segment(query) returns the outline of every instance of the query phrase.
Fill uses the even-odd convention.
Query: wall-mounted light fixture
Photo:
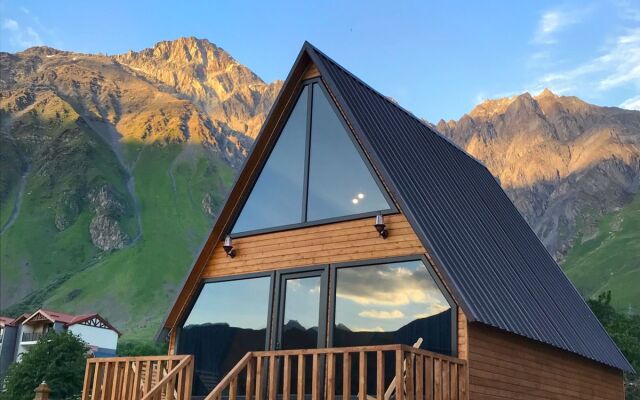
[[[232,239],[230,235],[227,235],[224,241],[223,248],[226,253],[228,257],[234,258],[236,254],[236,250],[233,248]]]
[[[380,213],[376,215],[376,217],[374,227],[382,238],[385,239],[388,237],[388,231],[384,222],[384,218],[382,214]]]

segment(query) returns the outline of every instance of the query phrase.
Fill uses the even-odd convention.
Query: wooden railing
[[[250,352],[246,354],[204,400],[308,400],[345,400],[349,399],[368,400],[468,400],[468,370],[466,361],[403,345],[291,350]]]
[[[82,395],[82,400],[113,400],[117,399],[136,400],[190,400],[193,371],[193,357],[189,355],[181,355],[177,356],[123,357],[111,358],[91,358],[87,360]]]

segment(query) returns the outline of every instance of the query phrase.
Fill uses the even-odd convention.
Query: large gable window
[[[373,212],[391,210],[391,204],[372,170],[369,166],[333,105],[327,92],[319,81],[303,86],[295,105],[241,212],[232,230],[233,234],[259,231],[306,223],[312,223],[337,218],[362,215]]]

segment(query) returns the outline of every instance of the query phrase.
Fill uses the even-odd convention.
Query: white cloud
[[[15,20],[8,18],[4,18],[2,24],[2,30],[8,32],[8,42],[14,47],[22,49],[39,45],[43,43],[39,34],[31,26],[23,27]]]
[[[541,17],[538,23],[538,26],[533,39],[533,43],[544,44],[553,44],[557,42],[556,34],[567,27],[579,22],[585,14],[585,11],[580,12],[575,10],[566,11],[560,10],[552,10],[544,13]]]
[[[614,41],[611,47],[605,50],[602,54],[571,69],[546,74],[539,79],[539,84],[543,86],[550,86],[562,88],[580,88],[600,92],[606,91],[623,85],[634,84],[640,88],[640,28],[635,28],[620,36]]]
[[[365,318],[382,319],[396,319],[403,318],[404,314],[402,311],[398,310],[385,311],[381,310],[362,310],[358,315]]]
[[[638,95],[623,101],[620,105],[621,108],[632,110],[640,110],[640,95]]]
[[[18,22],[12,19],[5,18],[2,23],[2,28],[9,31],[16,31],[20,28]]]

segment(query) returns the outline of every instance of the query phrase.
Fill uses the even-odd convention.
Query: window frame
[[[271,340],[272,316],[274,292],[274,287],[276,275],[276,271],[269,271],[265,272],[258,272],[234,275],[230,275],[221,277],[214,277],[202,279],[197,290],[191,299],[188,306],[179,321],[175,339],[175,353],[179,355],[179,339],[185,324],[201,294],[206,284],[211,283],[219,283],[233,281],[238,281],[259,278],[270,277],[269,288],[269,295],[267,307],[267,322],[265,336],[265,344],[264,349],[269,351]]]
[[[233,238],[241,238],[266,233],[276,232],[354,220],[372,217],[380,213],[384,215],[396,214],[399,212],[395,203],[388,193],[381,180],[353,133],[350,127],[346,122],[327,88],[320,77],[303,80],[296,89],[287,110],[282,114],[287,116],[278,123],[277,134],[268,152],[264,157],[250,184],[250,190],[239,200],[242,206],[235,212],[229,230],[233,229],[266,164],[272,153],[282,132],[294,109],[298,99],[306,87],[310,88],[307,92],[307,114],[305,138],[305,154],[303,188],[301,209],[302,221],[297,223],[257,229],[228,234]],[[311,133],[313,101],[313,87],[314,83],[323,91],[333,111],[337,116],[351,141],[382,195],[390,207],[386,209],[323,219],[307,221],[308,204],[309,173],[311,142]]]
[[[450,329],[451,341],[451,356],[457,357],[458,353],[457,321],[458,311],[458,307],[454,300],[429,261],[424,254],[414,255],[380,258],[329,264],[329,274],[330,286],[327,311],[328,315],[327,338],[327,347],[334,347],[334,335],[336,306],[337,284],[337,270],[344,268],[362,267],[413,261],[421,261],[427,271],[451,308],[451,325]]]

